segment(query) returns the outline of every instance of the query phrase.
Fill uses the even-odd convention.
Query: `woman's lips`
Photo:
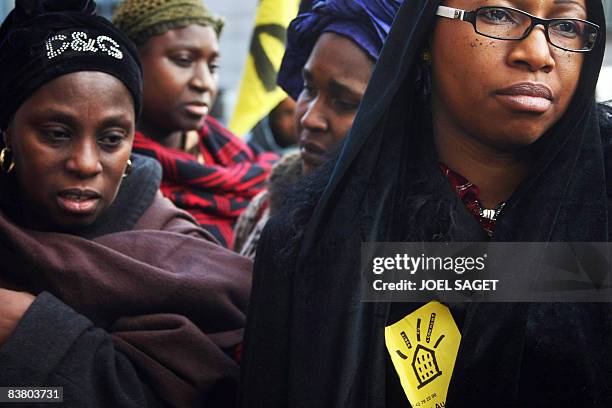
[[[305,143],[300,146],[300,153],[302,159],[308,166],[313,168],[318,166],[323,163],[325,156],[325,150],[316,145],[312,143]]]
[[[516,111],[537,113],[540,114],[547,112],[553,103],[549,100],[544,98],[521,95],[499,95],[498,98],[501,102],[509,108]]]
[[[190,114],[194,116],[197,116],[202,117],[208,115],[209,111],[209,109],[207,105],[201,104],[192,103],[184,105],[186,111]]]
[[[551,108],[553,101],[553,94],[549,87],[542,84],[534,83],[519,83],[498,91],[494,94],[498,100],[512,110],[529,113],[542,114],[546,112]]]
[[[57,199],[58,206],[65,211],[77,215],[90,215],[96,210],[101,198],[99,194],[90,190],[79,190],[74,189],[62,191],[58,194]]]

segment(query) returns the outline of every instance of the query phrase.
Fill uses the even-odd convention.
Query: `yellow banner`
[[[249,52],[241,82],[239,94],[234,112],[230,121],[229,127],[235,134],[243,136],[256,124],[270,112],[286,95],[276,84],[276,77],[285,51],[286,29],[291,20],[297,15],[300,0],[260,0],[256,18],[255,27],[252,35]]]
[[[403,388],[412,407],[417,408],[444,408],[446,404],[446,398],[461,339],[461,335],[448,307],[438,302],[430,302],[392,325],[385,328],[385,339],[387,348]]]

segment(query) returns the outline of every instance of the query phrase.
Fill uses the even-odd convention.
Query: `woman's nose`
[[[308,129],[312,131],[327,131],[328,125],[324,112],[323,102],[320,97],[317,97],[308,102],[308,105],[304,113],[300,118],[300,122],[303,127]]]
[[[192,88],[200,92],[205,92],[210,90],[213,86],[215,80],[211,71],[207,63],[197,63],[194,68],[193,75],[189,83]]]
[[[516,41],[514,46],[508,57],[510,65],[526,67],[531,71],[534,72],[540,71],[549,72],[553,70],[555,66],[555,60],[552,54],[552,46],[547,39],[544,26],[535,26],[529,35],[524,39]]]
[[[102,172],[103,169],[98,148],[97,143],[89,141],[79,141],[74,144],[71,154],[66,163],[67,170],[76,175],[82,178],[92,177]]]

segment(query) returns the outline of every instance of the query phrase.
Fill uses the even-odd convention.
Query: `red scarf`
[[[233,241],[233,227],[238,217],[248,205],[251,198],[262,190],[273,163],[278,158],[276,154],[267,152],[257,153],[241,140],[226,129],[212,117],[206,117],[200,132],[199,151],[204,159],[204,164],[198,162],[197,157],[181,150],[165,147],[141,133],[136,133],[133,148],[134,152],[146,155],[157,159],[163,167],[163,177],[161,185],[161,192],[177,205],[192,214],[199,224],[213,234],[224,246],[229,247]]]
[[[470,212],[480,223],[482,227],[490,237],[492,236],[495,228],[495,220],[494,220],[481,216],[481,204],[478,198],[480,193],[479,187],[475,185],[459,174],[455,172],[442,163],[439,163],[441,170],[457,193],[459,197],[466,206]]]

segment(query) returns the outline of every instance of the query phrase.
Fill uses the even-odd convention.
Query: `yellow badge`
[[[385,339],[387,348],[399,377],[403,388],[412,406],[416,408],[440,408],[445,407],[447,394],[461,339],[461,335],[449,310],[446,306],[438,302],[430,302],[392,325],[385,328]]]

